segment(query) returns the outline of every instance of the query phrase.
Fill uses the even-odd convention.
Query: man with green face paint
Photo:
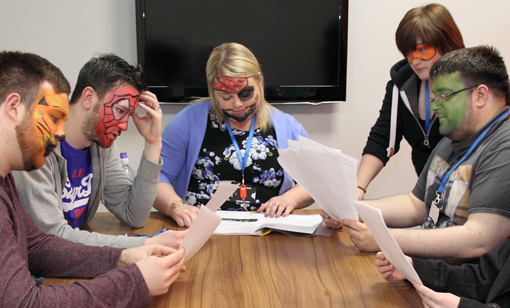
[[[509,181],[510,169],[510,126],[507,103],[509,90],[508,74],[503,60],[494,48],[483,46],[459,50],[446,54],[435,63],[430,72],[435,98],[431,100],[431,108],[435,111],[440,123],[440,132],[445,136],[432,153],[413,191],[409,193],[365,202],[382,210],[383,217],[391,232],[404,253],[414,256],[438,258],[460,261],[477,258],[510,237],[510,190],[500,187]],[[378,251],[379,247],[364,224],[353,220],[343,220],[342,225],[355,245],[362,251]],[[335,226],[330,219],[324,219],[328,225]],[[421,225],[421,228],[408,228]]]

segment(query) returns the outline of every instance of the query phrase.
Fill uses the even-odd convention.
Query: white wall
[[[340,149],[345,153],[359,159],[369,131],[377,118],[391,66],[402,58],[395,45],[394,34],[400,20],[409,9],[429,3],[416,0],[351,0],[349,11],[347,101],[339,104],[278,106],[280,109],[295,116],[306,128],[311,138],[328,146]],[[134,0],[89,0],[85,1],[51,0],[44,1],[30,0],[2,1],[0,12],[0,45],[2,50],[17,50],[38,53],[62,69],[73,87],[82,65],[96,53],[114,52],[131,63],[136,63],[136,36]],[[485,44],[496,46],[501,52],[510,68],[510,18],[510,0],[444,0],[439,2],[449,9],[462,32],[467,47]],[[400,153],[389,161],[387,166],[368,188],[367,199],[407,192],[413,188],[416,177],[410,159],[410,148],[404,141]],[[118,141],[119,149],[127,152],[136,171],[144,143],[131,121],[129,128]],[[163,123],[164,127],[183,106],[166,105],[162,107],[164,114]]]

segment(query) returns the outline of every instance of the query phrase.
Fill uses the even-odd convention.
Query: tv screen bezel
[[[348,42],[347,38],[348,30],[348,0],[338,0],[341,5],[339,9],[339,35],[338,58],[338,84],[331,86],[304,85],[294,86],[270,86],[266,85],[265,94],[266,100],[270,103],[275,104],[286,103],[301,103],[308,102],[314,104],[330,102],[340,102],[346,100],[347,57],[347,52]],[[195,86],[183,87],[187,89],[192,89],[194,95],[190,97],[182,96],[176,96],[172,93],[184,91],[173,91],[175,87],[171,86],[162,87],[149,84],[149,90],[157,95],[158,99],[161,103],[175,104],[186,103],[198,97],[208,97],[207,86],[199,87]],[[136,20],[137,58],[139,64],[145,69],[145,59],[147,43],[146,38],[145,13],[145,0],[135,0]],[[278,96],[273,94],[278,92]]]

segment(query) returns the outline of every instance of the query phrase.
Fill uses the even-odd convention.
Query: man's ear
[[[489,100],[489,96],[490,92],[489,88],[486,85],[482,84],[475,88],[472,94],[473,104],[478,108],[483,108],[487,103]]]
[[[17,93],[10,93],[6,98],[4,102],[4,106],[6,114],[15,122],[21,121],[23,118],[23,114],[25,109],[21,101],[21,96]]]
[[[87,111],[93,107],[95,102],[97,101],[97,94],[95,90],[91,87],[85,87],[82,92],[81,100],[84,108]]]

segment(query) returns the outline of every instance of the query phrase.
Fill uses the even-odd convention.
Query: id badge
[[[429,213],[430,218],[433,220],[434,224],[435,225],[436,225],[439,217],[440,211],[436,204],[433,202],[432,202]]]
[[[256,188],[252,186],[248,185],[240,185],[240,187],[233,193],[228,201],[234,202],[236,205],[241,206],[241,205],[244,200],[245,205],[248,209],[252,206],[256,205]],[[246,187],[241,187],[244,186]]]

